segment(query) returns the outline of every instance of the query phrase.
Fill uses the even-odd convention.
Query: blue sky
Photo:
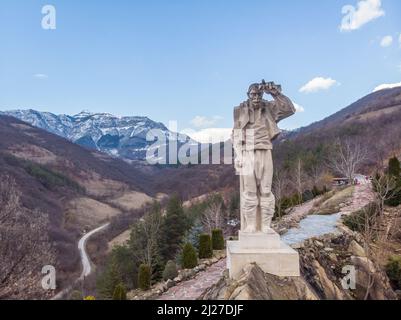
[[[171,120],[178,120],[179,129],[232,128],[232,108],[245,99],[248,85],[261,79],[272,80],[282,84],[284,92],[304,110],[281,124],[283,128],[296,128],[324,118],[370,92],[377,86],[384,83],[399,83],[401,79],[401,2],[397,0],[305,0],[264,1],[252,0],[199,0],[139,1],[51,0],[47,1],[25,0],[2,0],[0,6],[0,110],[31,108],[56,113],[75,114],[85,109],[95,112],[107,112],[119,115],[143,115],[165,123]],[[43,5],[52,4],[56,10],[56,30],[44,30],[41,25]],[[342,8],[346,5],[355,6],[356,13],[349,22],[347,30],[339,30],[343,19]]]

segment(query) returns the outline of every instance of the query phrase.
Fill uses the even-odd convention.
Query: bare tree
[[[160,210],[154,209],[149,212],[145,214],[143,218],[135,225],[130,238],[130,245],[133,249],[133,253],[137,260],[152,267],[154,266],[156,262],[155,259],[159,252],[160,247],[159,241],[159,237],[162,221],[162,216]]]
[[[45,294],[40,285],[39,281],[42,267],[46,265],[50,265],[55,263],[55,256],[50,244],[48,237],[48,216],[38,210],[28,210],[21,205],[20,200],[21,195],[16,186],[15,180],[7,176],[1,176],[0,179],[0,282],[0,298],[14,297],[14,291],[27,296],[33,295],[37,298]]]
[[[329,167],[337,173],[341,174],[351,182],[359,169],[361,165],[366,159],[367,153],[366,149],[362,147],[359,143],[348,141],[343,142],[338,140],[336,144],[335,152],[332,156],[328,161]]]
[[[324,171],[323,164],[320,162],[316,162],[311,166],[309,171],[309,175],[312,181],[314,186],[318,187],[321,182]]]
[[[143,226],[144,232],[146,239],[146,244],[144,252],[144,262],[151,266],[152,266],[154,262],[153,260],[158,251],[159,246],[158,242],[160,229],[162,221],[161,214],[156,211],[145,216]]]
[[[281,218],[282,214],[282,200],[284,196],[287,183],[287,178],[285,174],[282,170],[276,170],[274,173],[272,189],[276,199],[277,211],[278,217]]]
[[[205,230],[210,233],[215,229],[223,229],[224,219],[222,209],[222,203],[218,201],[213,201],[207,208],[204,213],[202,217],[202,224]]]
[[[387,174],[385,174],[375,178],[373,181],[375,192],[376,201],[378,205],[381,214],[383,213],[384,207],[386,201],[392,198],[400,192],[400,188],[397,184],[396,178]]]
[[[397,183],[397,179],[393,176],[386,174],[374,178],[373,183],[375,191],[375,198],[378,208],[380,216],[383,216],[386,201],[392,198],[398,194],[401,190],[400,186]],[[389,236],[392,224],[388,224],[386,232],[382,236],[384,237],[383,241],[387,241]]]
[[[376,268],[373,262],[374,252],[372,248],[376,239],[377,239],[380,222],[380,213],[376,202],[374,201],[348,218],[351,222],[353,226],[352,229],[360,234],[359,242],[363,247],[366,259],[364,263],[359,266],[359,271],[365,273],[367,277],[367,281],[364,286],[366,290],[364,294],[364,301],[370,298],[371,291],[375,284],[376,280]]]
[[[303,169],[303,165],[302,161],[299,157],[296,162],[296,165],[292,172],[292,179],[290,179],[298,195],[299,203],[298,201],[297,205],[301,203],[302,201],[302,195],[305,187],[304,183],[305,181],[305,177]]]

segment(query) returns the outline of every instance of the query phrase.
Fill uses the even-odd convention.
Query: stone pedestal
[[[255,263],[266,273],[278,276],[300,276],[299,256],[297,252],[281,241],[280,236],[272,230],[267,233],[249,233],[239,232],[239,241],[228,241],[227,246],[227,267],[230,273],[230,278],[234,279],[238,279],[241,274],[244,267],[249,264]]]

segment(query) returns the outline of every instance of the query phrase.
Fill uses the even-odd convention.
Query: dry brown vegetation
[[[352,197],[354,191],[354,187],[353,186],[343,189],[333,190],[325,194],[317,201],[315,203],[311,211],[312,214],[322,214],[320,215],[329,214],[333,214],[337,213],[341,211],[341,206],[346,204]]]
[[[106,204],[87,197],[82,197],[71,200],[68,204],[65,215],[66,216],[65,220],[67,224],[72,225],[80,225],[88,231],[98,226],[102,223],[121,213],[118,209],[112,207]]]
[[[37,298],[43,298],[48,297],[51,292],[47,292],[42,289],[40,281],[42,277],[41,272],[43,266],[50,265],[55,265],[55,253],[48,240],[48,229],[49,220],[47,214],[37,210],[28,210],[21,205],[21,194],[17,187],[14,179],[7,176],[0,176],[0,285],[0,299],[25,298],[33,296]]]
[[[111,240],[108,244],[108,252],[109,252],[114,248],[112,247],[118,246],[125,245],[129,239],[130,237],[131,230],[129,229],[125,231]]]
[[[120,207],[124,210],[126,211],[138,209],[147,203],[152,201],[153,199],[149,196],[143,193],[133,191],[129,192],[126,192],[108,201],[111,203],[116,206]]]

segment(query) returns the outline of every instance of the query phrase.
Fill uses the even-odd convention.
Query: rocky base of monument
[[[277,276],[288,276],[295,277],[300,276],[299,253],[281,241],[280,236],[273,230],[271,229],[266,233],[259,232],[255,233],[251,233],[239,232],[239,241],[227,241],[227,266],[230,278],[237,279],[240,277],[243,270],[248,264],[255,263],[265,272]]]
[[[258,265],[253,263],[245,266],[242,275],[236,280],[229,279],[228,270],[225,276],[219,282],[204,293],[200,299],[203,300],[318,300],[317,296],[309,287],[305,280],[301,277],[279,277],[264,272]]]

